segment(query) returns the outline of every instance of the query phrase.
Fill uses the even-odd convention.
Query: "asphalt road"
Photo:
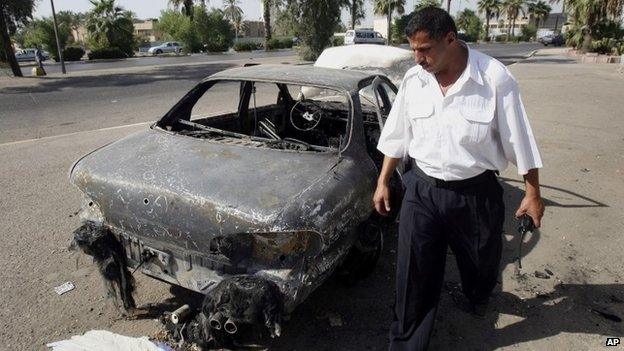
[[[0,144],[30,139],[157,120],[192,87],[203,78],[223,69],[239,65],[247,61],[279,63],[298,62],[292,51],[281,51],[271,53],[259,52],[218,56],[228,59],[214,62],[216,56],[201,55],[182,57],[140,58],[121,61],[78,64],[68,66],[71,70],[80,67],[85,69],[76,76],[62,78],[58,76],[45,78],[32,84],[0,88]],[[483,44],[473,48],[494,56],[507,64],[521,59],[540,46],[536,44]],[[155,61],[161,64],[154,66]]]
[[[86,61],[76,62],[66,62],[66,68],[67,72],[77,72],[84,71],[105,70],[123,68],[136,68],[149,66],[168,65],[176,65],[206,63],[210,63],[255,58],[272,58],[293,56],[293,50],[281,50],[268,52],[263,51],[243,52],[242,53],[232,52],[216,54],[198,54],[175,56],[155,56],[136,57],[127,59],[99,61],[93,62]],[[61,65],[51,60],[49,60],[43,64],[48,73],[61,73]],[[30,67],[24,67],[24,75],[30,75],[31,71]],[[32,66],[34,63],[29,63],[24,66]]]

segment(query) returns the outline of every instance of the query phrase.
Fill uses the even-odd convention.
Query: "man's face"
[[[451,58],[449,54],[449,47],[456,39],[454,33],[450,32],[440,40],[432,39],[426,31],[419,31],[414,35],[408,38],[409,44],[414,53],[415,60],[417,64],[421,65],[423,69],[433,74],[437,73],[446,68]]]

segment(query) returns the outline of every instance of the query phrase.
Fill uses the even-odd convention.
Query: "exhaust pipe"
[[[237,327],[235,323],[230,319],[229,319],[225,322],[224,327],[225,331],[229,333],[230,334],[235,334],[237,331]]]
[[[222,314],[220,312],[216,312],[211,318],[210,317],[209,324],[212,329],[219,330],[222,328],[221,321],[223,318]]]

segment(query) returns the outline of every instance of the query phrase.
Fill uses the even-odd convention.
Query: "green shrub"
[[[65,61],[80,61],[84,55],[85,51],[82,47],[78,47],[68,46],[63,51],[63,57]]]
[[[592,41],[592,46],[591,51],[601,54],[613,54],[618,55],[620,51],[622,44],[622,40],[618,40],[613,38],[602,38],[604,39]]]
[[[335,46],[340,46],[344,45],[345,39],[344,37],[340,36],[334,36],[332,39],[332,45]]]
[[[292,48],[293,46],[293,42],[292,38],[285,38],[280,41],[281,44],[280,44],[282,48]]]
[[[257,50],[261,48],[261,44],[260,43],[250,42],[239,42],[234,45],[234,50],[238,52],[243,51],[248,51]]]
[[[522,25],[521,28],[521,36],[520,36],[522,41],[530,41],[535,39],[537,35],[537,27],[533,25]]]
[[[477,41],[477,37],[464,33],[458,33],[458,39],[459,39],[465,42],[475,42]]]
[[[88,55],[89,60],[100,59],[113,59],[126,58],[129,56],[120,49],[116,47],[106,48],[92,50]]]
[[[507,41],[507,34],[500,34],[495,36],[495,42],[503,42]]]
[[[267,41],[267,45],[269,50],[281,49],[281,43],[279,39],[275,38],[271,38],[271,39]]]

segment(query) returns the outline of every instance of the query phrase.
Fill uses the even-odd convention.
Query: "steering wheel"
[[[300,131],[308,131],[312,130],[316,128],[320,122],[323,116],[323,112],[322,107],[312,102],[309,105],[305,106],[302,104],[303,100],[296,102],[293,106],[290,113],[290,122],[294,128]],[[297,116],[295,119],[295,113]]]

